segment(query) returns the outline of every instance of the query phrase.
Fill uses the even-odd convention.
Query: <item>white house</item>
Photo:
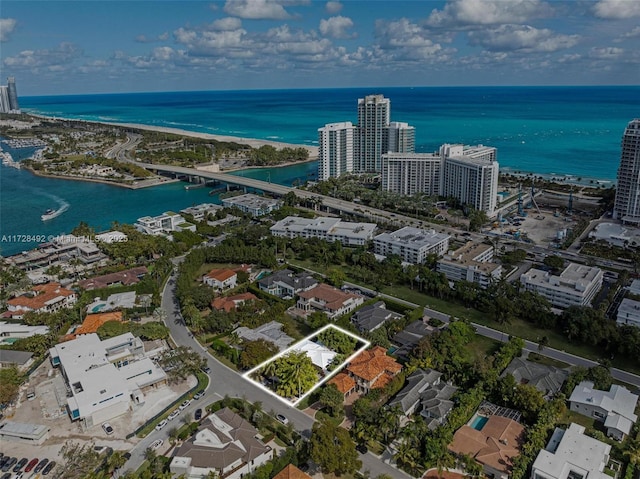
[[[162,235],[177,231],[189,230],[195,232],[196,230],[196,225],[187,222],[182,216],[177,213],[169,211],[155,217],[147,216],[139,218],[134,224],[134,227],[140,232],[151,235]]]
[[[604,423],[608,436],[621,441],[630,431],[637,419],[634,413],[638,400],[638,395],[633,394],[623,386],[612,384],[609,391],[594,390],[594,383],[589,381],[583,381],[575,387],[569,399],[570,405],[570,410],[595,419]]]
[[[209,286],[217,290],[224,290],[236,287],[237,283],[237,273],[228,269],[215,269],[207,273],[203,278],[203,282]]]
[[[296,307],[306,314],[314,311],[320,311],[325,313],[328,317],[332,319],[348,313],[354,310],[364,302],[364,298],[361,296],[344,292],[326,284],[320,283],[315,287],[307,291],[303,291],[299,293],[299,298]]]
[[[603,471],[609,460],[611,446],[588,436],[584,434],[585,428],[572,422],[566,430],[556,428],[545,449],[541,450],[532,466],[531,479],[606,479],[610,477]]]
[[[628,325],[638,327],[640,327],[640,301],[633,300],[625,297],[622,301],[618,309],[616,321],[619,325]]]
[[[96,333],[79,336],[73,340],[58,344],[50,349],[50,359],[53,366],[59,366],[67,384],[69,395],[66,400],[69,414],[72,420],[81,420],[85,427],[97,425],[130,411],[132,404],[142,404],[145,400],[144,392],[166,383],[167,376],[163,370],[144,354],[144,347],[141,340],[128,333],[101,341]]]

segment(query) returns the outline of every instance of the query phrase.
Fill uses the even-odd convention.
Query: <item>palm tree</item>
[[[157,456],[156,452],[151,448],[149,447],[147,448],[146,448],[144,452],[144,459],[150,462],[154,462],[153,461]]]
[[[419,456],[418,451],[409,441],[402,441],[398,446],[396,454],[394,455],[394,459],[399,463],[405,466],[412,472],[417,469]]]
[[[170,430],[169,428],[168,435],[169,441],[173,446],[177,440],[178,432],[178,428],[174,426]]]

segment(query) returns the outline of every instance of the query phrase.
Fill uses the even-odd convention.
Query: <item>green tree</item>
[[[317,382],[318,376],[316,369],[311,360],[305,352],[297,352],[293,351],[275,360],[276,373],[279,380],[276,389],[277,393],[284,397],[298,397],[308,390]]]
[[[20,384],[22,383],[22,375],[15,366],[10,366],[12,367],[0,368],[0,404],[9,404],[17,398]]]
[[[344,404],[344,397],[342,393],[338,390],[335,384],[326,384],[323,388],[320,394],[319,400],[321,404],[328,408],[331,415],[335,417],[339,415],[343,412]]]
[[[346,430],[328,422],[320,424],[316,423],[313,428],[310,440],[310,456],[315,463],[319,465],[325,474],[333,473],[337,475],[350,474],[360,469],[362,464],[358,457],[354,442],[351,438]]]
[[[242,368],[249,369],[259,364],[273,356],[278,352],[278,348],[274,344],[263,339],[258,339],[258,340],[243,342],[243,349],[240,355],[239,363]]]
[[[57,473],[57,477],[73,479],[84,479],[99,467],[102,461],[100,455],[94,449],[94,443],[85,443],[81,444],[76,442],[66,441],[61,450],[61,455],[63,459],[58,466]]]

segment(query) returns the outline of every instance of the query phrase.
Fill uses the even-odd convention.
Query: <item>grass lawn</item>
[[[595,419],[591,418],[578,413],[567,409],[566,413],[560,418],[559,423],[568,425],[573,422],[578,424],[584,426],[587,432],[594,429]]]
[[[384,451],[385,448],[383,444],[382,445],[379,441],[373,440],[368,440],[366,444],[368,449],[374,454],[377,455],[381,455]]]
[[[542,355],[534,352],[532,352],[527,356],[529,361],[548,366],[551,366],[563,369],[571,366],[570,365],[561,361],[556,360]]]
[[[468,350],[472,353],[473,357],[487,357],[491,355],[496,352],[499,347],[501,343],[493,339],[478,335],[476,335],[475,339],[467,345]]]

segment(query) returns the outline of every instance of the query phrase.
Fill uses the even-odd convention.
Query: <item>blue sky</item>
[[[640,0],[455,0],[393,1],[229,0],[218,2],[190,1],[29,1],[3,0],[0,15],[0,56],[2,77],[15,76],[20,96],[155,91],[340,87],[475,85],[587,85],[640,83]]]

